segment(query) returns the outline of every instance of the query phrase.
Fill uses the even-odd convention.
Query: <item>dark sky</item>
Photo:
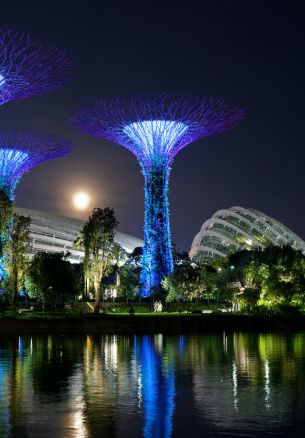
[[[94,206],[113,206],[120,222],[119,230],[141,237],[143,222],[143,182],[136,159],[131,153],[117,145],[77,132],[69,123],[70,114],[81,105],[93,103],[97,98],[120,96],[147,91],[164,91],[223,97],[227,103],[242,106],[247,117],[231,132],[197,141],[180,152],[174,162],[170,186],[171,223],[173,239],[179,249],[188,250],[202,223],[217,210],[235,205],[258,209],[281,221],[305,239],[305,214],[304,203],[305,181],[304,103],[305,99],[305,14],[300,0],[226,1],[143,2],[85,1],[77,3],[70,1],[10,1],[1,3],[0,26],[22,31],[62,49],[70,56],[74,64],[73,80],[54,92],[1,106],[1,127],[47,130],[72,140],[75,151],[68,157],[40,165],[25,176],[17,191],[17,206],[42,209],[79,217],[71,205],[71,196],[78,188],[88,191],[94,199]]]

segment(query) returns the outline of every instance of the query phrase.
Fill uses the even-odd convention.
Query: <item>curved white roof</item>
[[[270,244],[274,245],[283,246],[288,244],[297,250],[301,250],[305,255],[305,242],[287,227],[276,220],[256,210],[236,206],[228,209],[222,209],[217,211],[211,218],[204,222],[199,233],[194,238],[189,255],[195,261],[200,261],[205,262],[220,257],[224,257],[239,250],[259,247],[263,248]]]
[[[73,218],[64,217],[53,213],[36,210],[21,208],[16,208],[16,213],[25,216],[31,216],[30,234],[32,239],[32,255],[39,251],[54,252],[64,252],[68,251],[72,254],[68,259],[73,263],[78,263],[82,261],[84,256],[84,251],[73,249],[73,242],[79,237],[81,229],[84,227],[85,221]],[[143,240],[124,233],[115,232],[115,242],[119,244],[126,252],[131,253],[136,247],[143,246]]]

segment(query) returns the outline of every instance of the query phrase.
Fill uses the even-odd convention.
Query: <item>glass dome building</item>
[[[32,258],[37,252],[42,251],[50,253],[69,252],[68,260],[72,263],[79,263],[83,261],[84,255],[84,250],[75,249],[73,245],[75,240],[79,237],[85,222],[79,219],[65,217],[60,215],[48,212],[22,208],[15,208],[17,214],[31,217],[30,229],[31,245],[31,252],[28,257]],[[142,240],[128,234],[116,231],[114,239],[127,253],[131,253],[136,247],[144,246]]]
[[[305,255],[305,242],[287,227],[276,220],[259,211],[236,206],[228,209],[222,209],[218,211],[202,225],[201,229],[194,239],[189,254],[191,259],[195,262],[208,262],[220,257],[224,257],[239,250],[256,248],[258,247],[263,248],[269,245],[274,245],[283,246],[288,244],[297,250],[301,250]]]

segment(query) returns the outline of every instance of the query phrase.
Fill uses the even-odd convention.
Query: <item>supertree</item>
[[[208,136],[228,130],[244,115],[240,109],[228,106],[220,99],[207,97],[201,98],[181,95],[165,94],[145,94],[133,96],[126,100],[115,99],[111,100],[98,101],[92,106],[80,109],[71,119],[75,127],[89,134],[116,142],[131,151],[138,159],[145,182],[144,247],[142,261],[142,270],[140,280],[142,285],[141,296],[147,296],[151,295],[153,288],[160,285],[161,280],[173,271],[173,262],[171,248],[168,203],[168,185],[172,161],[176,154],[184,147],[202,137]]]
[[[68,58],[62,51],[47,45],[38,42],[25,34],[9,30],[0,30],[0,105],[12,100],[21,99],[53,90],[60,86],[64,81],[70,77],[71,73],[72,64]]]
[[[61,157],[67,154],[71,151],[72,147],[71,143],[60,139],[53,135],[46,133],[38,133],[22,131],[21,132],[0,130],[0,282],[5,274],[4,263],[4,247],[7,236],[7,231],[13,212],[12,208],[15,197],[15,190],[23,175],[33,167],[45,161]]]

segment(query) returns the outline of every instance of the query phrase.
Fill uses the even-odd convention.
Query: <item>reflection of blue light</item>
[[[143,403],[144,419],[145,423],[144,428],[144,438],[166,438],[170,437],[172,429],[172,418],[175,406],[174,401],[175,390],[174,373],[172,365],[168,365],[162,369],[162,360],[159,354],[157,354],[154,346],[153,337],[147,335],[140,338],[142,341],[137,344],[135,341],[136,356],[141,366],[142,395]]]
[[[5,84],[5,80],[3,75],[0,73],[0,87],[4,85]]]
[[[184,123],[170,120],[146,120],[133,123],[127,125],[123,128],[123,132],[134,142],[134,144],[146,152],[146,154],[152,158],[154,154],[161,155],[167,155],[175,145],[188,128]]]
[[[184,355],[185,345],[185,338],[182,334],[180,337],[179,335],[179,350],[180,356],[183,356]]]
[[[3,376],[4,373],[3,372],[2,366],[0,361],[0,393],[2,394]]]
[[[22,357],[23,349],[23,341],[21,336],[19,336],[18,347],[19,358],[20,357]]]

